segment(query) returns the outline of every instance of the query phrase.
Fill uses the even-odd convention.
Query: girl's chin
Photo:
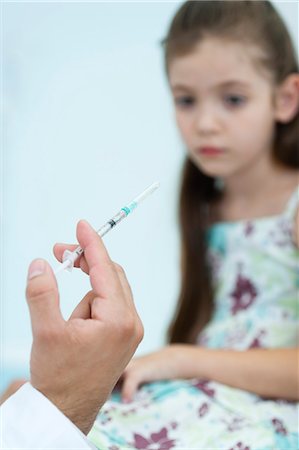
[[[232,173],[232,168],[227,167],[227,165],[221,164],[212,163],[210,164],[204,164],[201,162],[195,161],[193,158],[193,162],[199,170],[208,176],[218,178],[224,178],[229,177]]]

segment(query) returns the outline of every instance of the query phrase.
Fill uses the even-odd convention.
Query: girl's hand
[[[123,402],[128,402],[132,401],[135,393],[138,388],[142,383],[160,380],[183,378],[191,378],[194,376],[190,371],[190,364],[192,367],[192,360],[193,350],[195,346],[178,344],[173,344],[165,347],[160,350],[145,356],[134,358],[127,366],[121,378],[122,383],[121,394]]]

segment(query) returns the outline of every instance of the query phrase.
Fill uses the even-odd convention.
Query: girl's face
[[[209,175],[227,178],[232,176],[239,175],[261,163],[271,164],[272,159],[271,154],[275,123],[274,94],[274,86],[269,76],[256,66],[254,55],[255,48],[250,46],[214,38],[206,38],[189,54],[176,57],[169,63],[169,80],[175,104],[176,120],[182,137],[186,145],[191,159],[203,172]]]

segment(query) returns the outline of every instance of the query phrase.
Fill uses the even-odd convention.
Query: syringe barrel
[[[105,224],[96,232],[102,237],[117,224],[127,216],[127,214],[124,210],[120,210],[115,216]]]

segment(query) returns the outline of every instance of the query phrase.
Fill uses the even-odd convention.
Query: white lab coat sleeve
[[[96,448],[88,441],[86,437],[59,409],[29,383],[26,383],[13,395],[3,403],[0,410],[1,418],[0,439],[1,445],[1,449],[28,449],[32,450],[36,449],[40,450],[44,449],[59,450],[96,450]]]

